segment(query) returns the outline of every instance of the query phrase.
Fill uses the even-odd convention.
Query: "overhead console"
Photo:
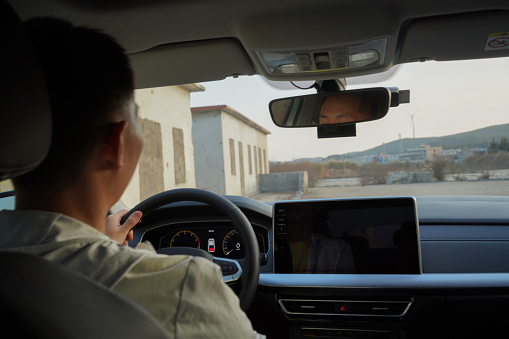
[[[422,274],[420,252],[419,233],[415,199],[410,197],[401,198],[378,198],[364,199],[278,202],[274,206],[274,247],[275,273],[324,274]]]

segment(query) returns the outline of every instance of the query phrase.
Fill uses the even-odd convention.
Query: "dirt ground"
[[[260,201],[271,201],[297,199],[345,198],[352,197],[400,196],[452,195],[509,195],[509,180],[477,180],[475,181],[438,182],[410,184],[388,185],[345,186],[335,186],[317,187],[309,188],[308,192],[300,196],[295,192],[273,193],[263,193],[250,197]]]

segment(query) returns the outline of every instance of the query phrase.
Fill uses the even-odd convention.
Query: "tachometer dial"
[[[235,230],[232,230],[224,237],[222,246],[225,256],[230,258],[239,259],[244,257],[244,250],[239,233]]]
[[[187,247],[200,248],[200,242],[197,235],[194,233],[190,231],[186,230],[182,230],[182,231],[177,232],[172,238],[170,242],[170,247]]]

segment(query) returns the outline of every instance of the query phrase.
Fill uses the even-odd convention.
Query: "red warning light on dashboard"
[[[208,241],[208,252],[210,253],[214,253],[215,251],[215,239],[213,238],[209,238]]]
[[[345,303],[341,302],[342,303],[336,303],[335,307],[336,311],[336,313],[342,313],[349,314],[350,312],[350,305],[349,303]]]

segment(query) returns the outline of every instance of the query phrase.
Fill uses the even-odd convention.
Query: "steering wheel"
[[[240,305],[243,310],[247,311],[255,295],[259,280],[260,258],[258,243],[251,224],[247,218],[236,205],[220,195],[207,191],[199,189],[184,188],[166,191],[155,195],[141,202],[133,208],[121,219],[122,225],[132,213],[136,211],[141,211],[143,215],[142,219],[159,207],[164,205],[181,201],[192,201],[204,203],[216,208],[230,219],[235,228],[238,232],[244,245],[245,254],[244,259],[237,259],[242,269],[242,274],[240,278],[240,290],[238,294],[240,301]],[[141,224],[138,224],[135,228]]]

